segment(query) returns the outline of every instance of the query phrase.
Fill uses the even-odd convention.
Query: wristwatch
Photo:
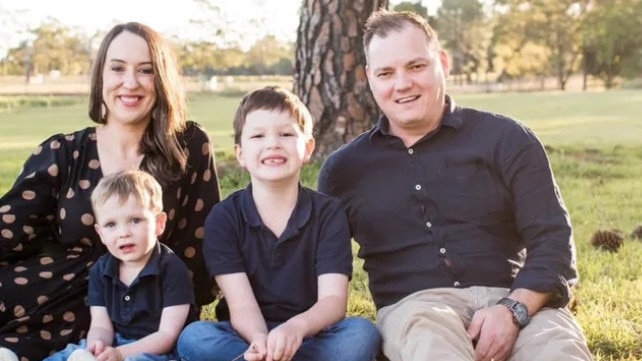
[[[527,307],[522,303],[513,299],[509,298],[501,298],[497,303],[497,304],[505,306],[512,312],[513,318],[514,323],[521,329],[525,327],[530,321],[530,316]]]

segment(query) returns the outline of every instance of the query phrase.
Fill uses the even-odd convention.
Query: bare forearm
[[[259,309],[246,309],[244,310],[240,309],[231,311],[231,323],[236,332],[238,332],[241,337],[249,343],[261,336],[266,336],[268,332],[266,323]]]
[[[334,296],[329,296],[320,300],[316,303],[308,310],[290,319],[287,322],[297,323],[305,333],[305,337],[311,337],[330,325],[334,324],[344,318],[346,314],[346,300],[344,297]]]
[[[543,293],[537,292],[523,288],[519,288],[514,290],[509,296],[509,297],[522,303],[526,306],[531,316],[538,312],[550,299],[552,295],[551,293]]]
[[[88,347],[93,345],[97,342],[102,342],[103,345],[108,346],[112,345],[114,336],[113,330],[108,329],[100,327],[93,327],[89,329],[87,336],[87,343]]]
[[[124,358],[145,353],[161,355],[169,353],[175,346],[178,337],[178,333],[169,333],[162,331],[158,331],[129,344],[117,347]]]

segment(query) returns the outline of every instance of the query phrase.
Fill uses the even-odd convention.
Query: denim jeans
[[[43,361],[66,361],[70,354],[77,349],[83,349],[87,347],[86,339],[82,339],[78,344],[68,344],[66,348],[44,359]],[[173,353],[162,355],[156,355],[147,353],[126,357],[123,361],[168,361],[176,359],[174,351]],[[124,338],[118,334],[115,334],[113,346],[120,346],[135,342],[136,340],[130,340]]]
[[[292,361],[373,361],[379,352],[381,339],[378,331],[373,323],[365,318],[357,317],[349,317],[325,329],[313,337],[304,339],[294,357]],[[185,328],[179,337],[177,348],[179,359],[183,361],[230,361],[242,354],[248,349],[249,345],[232,327],[230,322],[220,322],[200,321],[192,323]],[[269,321],[267,325],[269,330],[277,327],[280,323]]]

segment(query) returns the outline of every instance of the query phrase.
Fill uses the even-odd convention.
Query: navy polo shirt
[[[187,304],[191,304],[190,311],[186,324],[196,319],[196,310],[191,279],[188,269],[184,263],[172,250],[158,242],[147,264],[132,283],[128,287],[119,280],[119,260],[108,253],[100,257],[92,267],[90,273],[88,302],[90,306],[101,306],[106,307],[116,333],[127,339],[139,339],[158,331],[162,312],[165,307]]]
[[[254,202],[251,185],[245,189],[237,191],[213,207],[206,220],[203,252],[209,272],[213,276],[236,273],[246,273],[265,321],[283,322],[307,310],[317,302],[317,290],[318,276],[329,273],[340,273],[351,277],[352,267],[351,242],[347,219],[341,203],[333,198],[300,186],[296,205],[281,236],[277,237],[263,224]],[[217,307],[217,320],[229,320],[229,313],[224,297]]]
[[[568,302],[569,286],[577,281],[574,246],[569,218],[553,176],[544,147],[528,127],[508,117],[457,106],[449,96],[441,125],[408,148],[400,138],[390,134],[388,120],[383,116],[374,128],[362,134],[330,155],[323,164],[319,177],[319,191],[338,197],[345,206],[354,238],[360,246],[359,253],[369,277],[369,287],[377,308],[393,304],[408,295],[421,290],[440,287],[461,287],[482,286],[530,289],[534,291],[554,293],[550,306],[562,306]]]

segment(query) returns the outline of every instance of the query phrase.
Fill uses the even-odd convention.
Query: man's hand
[[[280,325],[269,332],[267,344],[267,356],[266,361],[290,361],[301,346],[305,331],[294,322],[291,320]]]
[[[471,323],[467,331],[471,340],[476,340],[475,353],[475,361],[504,361],[508,358],[519,333],[519,328],[513,321],[513,316],[510,310],[506,307],[502,305],[496,305],[476,311],[473,317]]]

